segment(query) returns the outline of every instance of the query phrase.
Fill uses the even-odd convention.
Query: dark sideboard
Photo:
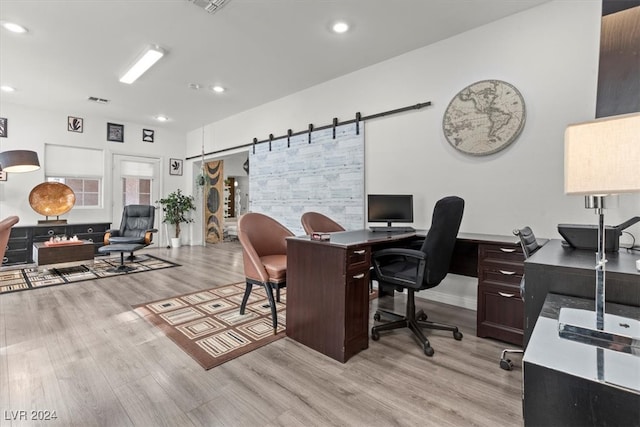
[[[33,263],[33,243],[46,241],[55,236],[65,236],[70,237],[77,236],[78,239],[92,241],[94,245],[95,254],[98,254],[98,248],[103,246],[103,239],[105,232],[111,228],[111,222],[95,222],[97,223],[43,224],[35,225],[15,226],[12,228],[5,256],[2,262],[2,266],[25,264]]]

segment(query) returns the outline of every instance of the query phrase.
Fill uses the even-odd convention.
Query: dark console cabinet
[[[98,248],[103,245],[103,237],[105,233],[111,226],[111,222],[99,222],[95,223],[69,224],[44,224],[29,226],[15,226],[12,228],[5,256],[2,261],[2,265],[13,265],[33,263],[33,243],[47,241],[52,237],[65,235],[69,237],[77,236],[78,239],[92,241],[94,244],[95,253],[98,254]]]

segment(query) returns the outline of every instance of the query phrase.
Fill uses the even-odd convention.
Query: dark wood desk
[[[287,293],[286,330],[287,336],[334,359],[344,363],[352,356],[368,347],[369,304],[368,291],[372,250],[393,246],[401,246],[425,234],[424,230],[413,233],[389,233],[358,230],[332,234],[329,241],[314,241],[307,236],[287,238]],[[464,233],[459,233],[449,272],[477,278],[490,289],[477,299],[483,314],[479,321],[479,334],[484,333],[501,339],[522,340],[523,305],[519,295],[519,284],[523,269],[523,257],[517,237]],[[498,294],[506,289],[508,293]]]
[[[595,295],[595,272],[596,256],[595,252],[586,250],[578,250],[563,246],[561,240],[554,239],[550,241],[525,261],[526,286],[525,291],[525,311],[524,344],[526,348],[547,295],[551,292],[563,295],[593,299]],[[640,258],[640,254],[627,252],[624,248],[618,252],[606,254],[607,259],[605,279],[605,301],[632,306],[640,306],[640,273],[635,266],[635,261]]]

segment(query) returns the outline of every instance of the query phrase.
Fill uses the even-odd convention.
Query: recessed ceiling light
[[[332,29],[334,32],[339,34],[347,32],[349,29],[349,25],[345,22],[340,21],[333,24]]]
[[[10,22],[2,21],[1,23],[2,27],[3,27],[9,31],[20,34],[26,33],[28,30],[24,27],[18,24]]]
[[[225,88],[221,86],[216,85],[211,87],[211,90],[217,93],[221,93],[225,91]]]
[[[3,86],[5,85],[1,86],[0,85],[0,90],[2,90],[4,92],[14,92],[15,90],[15,88],[8,86]]]
[[[165,122],[169,120],[168,117],[162,115],[158,115],[157,117],[156,115],[156,120],[157,120],[161,122]]]
[[[197,90],[201,88],[201,85],[196,83],[189,83],[188,86],[190,89]]]

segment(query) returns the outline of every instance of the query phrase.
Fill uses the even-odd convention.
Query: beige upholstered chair
[[[240,314],[244,314],[247,302],[254,285],[264,286],[271,308],[274,334],[277,330],[277,315],[275,302],[280,300],[280,288],[286,287],[287,251],[286,237],[294,236],[292,232],[275,220],[263,214],[257,213],[246,213],[238,219],[238,235],[243,251],[244,270],[246,279],[246,289],[240,309]],[[273,291],[274,287],[277,293],[276,300],[274,301]]]
[[[19,217],[15,216],[9,216],[0,222],[0,258],[1,262],[0,266],[6,262],[5,257],[5,253],[8,246],[8,242],[12,226],[19,222]]]
[[[323,214],[315,212],[305,212],[301,218],[301,222],[306,234],[310,235],[315,232],[318,233],[331,232],[346,231],[342,226]]]

